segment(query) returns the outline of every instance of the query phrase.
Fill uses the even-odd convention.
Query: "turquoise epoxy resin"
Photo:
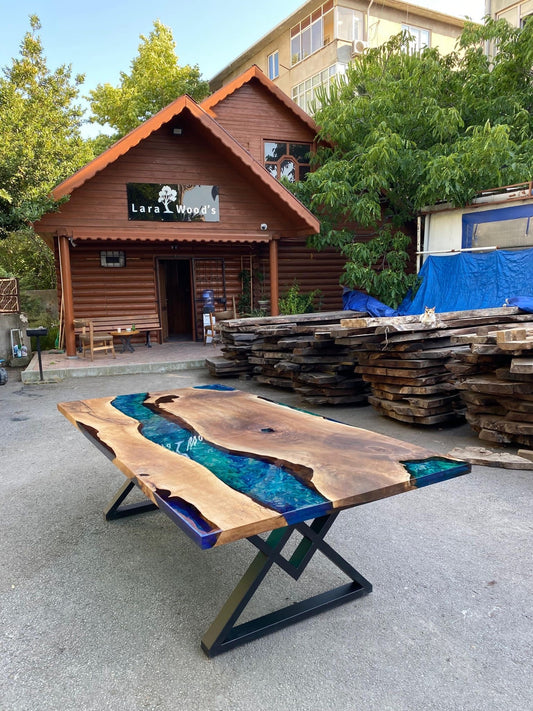
[[[464,462],[449,459],[442,457],[435,456],[427,459],[406,461],[402,463],[416,483],[416,487],[418,488],[440,481],[444,481],[455,477],[470,471],[470,465]]]
[[[228,453],[205,441],[193,432],[182,427],[143,404],[148,393],[141,393],[116,397],[111,404],[124,414],[140,422],[140,433],[149,440],[203,465],[228,486],[248,496],[259,503],[284,515],[288,523],[297,522],[325,514],[331,510],[331,504],[328,500],[311,488],[305,485],[286,469],[249,456]],[[302,509],[306,511],[302,519]]]

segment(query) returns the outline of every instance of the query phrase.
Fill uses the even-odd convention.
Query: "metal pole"
[[[38,358],[39,368],[40,380],[43,381],[43,372],[42,363],[41,352],[40,341],[40,337],[38,334],[36,337],[36,341]]]

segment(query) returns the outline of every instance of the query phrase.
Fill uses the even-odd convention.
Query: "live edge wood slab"
[[[58,410],[103,451],[121,471],[203,549],[317,518],[345,508],[370,502],[463,474],[471,470],[468,464],[392,438],[337,422],[225,386],[200,386],[176,390],[60,403]]]

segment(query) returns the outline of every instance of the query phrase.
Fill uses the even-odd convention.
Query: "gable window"
[[[264,141],[264,165],[271,174],[278,179],[284,177],[291,182],[303,180],[305,176],[310,170],[310,159],[311,143],[294,143],[275,141]]]
[[[279,53],[280,52],[276,51],[268,56],[268,77],[272,80],[276,79],[279,75]]]
[[[425,48],[429,47],[429,30],[413,26],[406,24],[402,24],[402,31],[407,33],[409,36],[408,54],[412,55],[422,51]]]

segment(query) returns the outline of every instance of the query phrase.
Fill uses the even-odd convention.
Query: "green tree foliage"
[[[4,238],[10,233],[26,227],[29,221],[34,221],[55,204],[48,194],[54,186],[92,157],[90,149],[81,138],[79,131],[82,121],[82,110],[75,102],[84,76],[71,77],[71,67],[64,65],[52,72],[48,69],[41,42],[37,33],[40,28],[39,18],[30,16],[31,31],[25,34],[20,46],[20,56],[12,60],[11,66],[4,67],[0,76],[0,238]]]
[[[391,265],[391,243],[403,256],[403,264],[407,264],[406,242],[381,231],[383,217],[396,229],[414,219],[421,206],[447,200],[455,206],[466,205],[480,190],[531,179],[533,168],[533,20],[526,23],[523,29],[511,28],[506,22],[488,20],[484,26],[467,23],[454,52],[443,57],[434,47],[412,55],[407,52],[408,36],[401,33],[380,47],[367,51],[350,64],[345,78],[320,97],[322,104],[315,117],[320,128],[318,138],[324,143],[317,153],[314,172],[295,188],[298,196],[322,218],[322,231],[312,240],[314,248],[333,246],[343,251],[350,261],[342,278],[349,287],[363,289],[395,306],[397,302],[398,272],[403,273],[402,259]],[[352,246],[361,239],[350,226],[355,223],[376,230],[377,242],[367,248]],[[392,270],[382,278],[379,288],[367,265],[374,259],[375,266]],[[488,42],[495,50],[489,57],[483,52]]]
[[[53,253],[41,238],[37,236],[30,227],[16,232],[12,233],[0,243],[0,277],[18,277],[21,289],[53,289],[56,285],[56,277]]]
[[[141,35],[137,56],[132,60],[130,74],[121,71],[119,86],[113,86],[108,83],[98,85],[89,95],[92,113],[91,122],[110,126],[116,133],[108,139],[108,144],[120,138],[181,95],[186,94],[197,100],[201,100],[209,94],[208,82],[202,80],[198,66],[186,65],[180,68],[175,51],[175,44],[171,30],[159,21],[154,21],[154,28],[147,37]]]
[[[342,283],[362,288],[377,299],[394,307],[398,306],[406,294],[408,290],[416,287],[418,280],[416,276],[407,274],[407,269],[409,258],[407,250],[409,241],[409,237],[400,231],[393,231],[390,225],[386,225],[380,230],[379,235],[369,241],[361,242],[350,242],[344,245],[341,250],[347,261],[342,279]]]

